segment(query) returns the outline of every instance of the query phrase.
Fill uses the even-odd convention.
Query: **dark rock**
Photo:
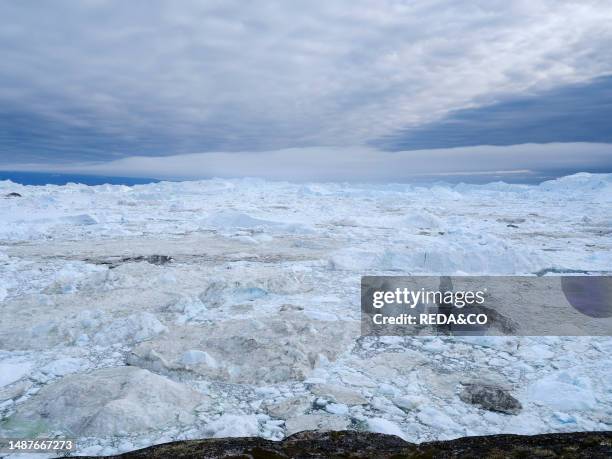
[[[465,384],[459,395],[460,399],[466,403],[474,404],[484,409],[509,414],[517,414],[522,408],[522,404],[506,390],[500,387],[489,384],[471,383]]]
[[[161,255],[151,255],[147,256],[142,256],[124,257],[121,259],[121,263],[134,262],[147,262],[151,264],[158,265],[164,265],[169,263],[173,260],[171,256]]]
[[[145,256],[141,255],[131,256],[114,256],[103,258],[85,258],[83,261],[90,263],[108,266],[111,270],[125,263],[142,262],[146,262],[152,264],[161,266],[170,263],[174,260],[173,257],[165,255],[159,255],[158,254]]]
[[[501,218],[497,219],[497,222],[511,224],[520,224],[525,222],[527,220],[524,218]]]
[[[307,431],[295,434],[279,442],[252,437],[248,438],[228,438],[181,441],[163,444],[111,457],[130,459],[145,458],[176,458],[180,459],[243,458],[261,459],[266,458],[351,458],[355,459],[362,458],[396,459],[405,458],[527,458],[535,457],[558,458],[612,458],[612,432],[585,432],[546,434],[530,436],[518,435],[501,435],[466,437],[452,440],[416,444],[405,442],[396,436],[358,431],[343,431],[329,432]]]
[[[22,195],[18,193],[14,192],[13,192],[6,194],[5,197],[9,198],[22,197]]]
[[[161,255],[152,255],[144,257],[144,260],[151,264],[158,265],[164,265],[169,263],[173,260],[171,256]]]
[[[560,268],[550,267],[552,268],[545,268],[538,271],[534,273],[536,276],[541,277],[546,275],[550,273],[555,274],[583,274],[588,275],[590,271],[572,269]]]

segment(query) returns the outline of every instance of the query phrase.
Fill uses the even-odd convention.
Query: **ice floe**
[[[367,274],[510,274],[610,273],[612,263],[612,175],[578,174],[537,185],[473,184],[446,185],[293,183],[252,180],[212,180],[132,186],[23,186],[0,181],[0,195],[18,191],[20,199],[0,199],[0,436],[36,433],[80,436],[80,454],[111,454],[165,441],[188,438],[256,435],[276,439],[306,429],[335,430],[354,429],[388,433],[413,441],[437,440],[466,435],[612,429],[612,384],[609,377],[612,355],[612,339],[581,337],[359,337],[360,276]]]

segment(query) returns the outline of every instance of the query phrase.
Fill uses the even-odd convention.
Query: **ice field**
[[[361,275],[610,273],[612,269],[612,175],[577,174],[536,185],[399,185],[297,184],[250,179],[160,183],[134,186],[26,186],[0,181],[0,437],[65,436],[79,439],[79,454],[104,455],[177,439],[255,435],[275,439],[306,429],[352,429],[391,433],[413,442],[498,433],[535,433],[612,429],[612,337],[406,337],[360,338],[360,279]],[[519,409],[487,409],[465,400],[466,387],[485,383],[502,389],[521,403]]]

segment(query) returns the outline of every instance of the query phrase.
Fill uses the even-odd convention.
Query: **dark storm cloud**
[[[573,142],[595,142],[612,143],[612,76],[595,79],[587,84],[572,85],[547,91],[533,96],[517,98],[491,105],[477,108],[457,111],[444,119],[424,126],[401,130],[371,143],[389,150],[406,150],[484,145],[509,145],[526,143]]]

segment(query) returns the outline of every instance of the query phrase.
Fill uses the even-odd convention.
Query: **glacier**
[[[581,173],[534,185],[495,183],[485,185],[436,183],[432,185],[274,182],[255,179],[220,179],[127,186],[109,185],[24,186],[7,181],[0,181],[0,437],[42,435],[78,436],[79,454],[105,455],[179,439],[256,435],[275,440],[304,429],[352,429],[391,433],[412,442],[501,433],[535,433],[612,429],[612,338],[604,337],[360,337],[360,276],[365,275],[557,274],[562,273],[610,274],[612,263],[612,174]],[[459,396],[462,386],[483,381],[505,387],[523,406],[517,415],[494,412],[463,402]]]

